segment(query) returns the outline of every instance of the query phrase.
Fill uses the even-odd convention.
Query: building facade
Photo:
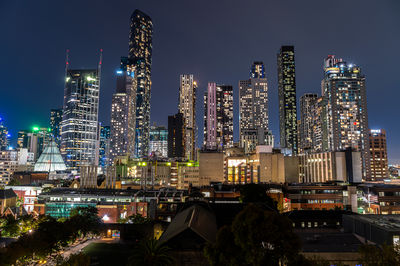
[[[318,98],[317,94],[310,93],[306,93],[300,97],[300,113],[299,136],[299,153],[306,153],[312,151],[313,147],[313,124],[314,108],[315,103]]]
[[[168,158],[174,158],[181,159],[185,158],[185,136],[184,119],[182,113],[178,113],[172,116],[168,116]]]
[[[269,130],[268,101],[268,86],[265,74],[264,64],[261,62],[254,62],[251,69],[250,78],[251,79],[239,81],[239,130],[240,146],[244,148],[245,143],[242,141],[249,131],[256,132],[260,131],[265,132]],[[259,145],[257,143],[253,146]]]
[[[129,41],[129,54],[128,56],[129,62],[134,68],[134,73],[136,97],[136,116],[135,151],[135,156],[140,158],[148,156],[149,152],[150,124],[150,109],[151,87],[151,76],[152,54],[152,44],[153,24],[151,18],[146,14],[139,10],[135,10],[131,17]]]
[[[370,153],[369,149],[367,105],[365,82],[365,77],[361,72],[361,68],[334,58],[334,56],[330,56],[325,60],[324,69],[325,75],[322,81],[322,89],[324,100],[325,115],[323,122],[327,135],[324,139],[324,145],[328,151],[341,151],[350,148],[361,153],[363,174],[363,178],[370,179]]]
[[[380,180],[385,179],[389,177],[388,170],[387,146],[386,141],[386,131],[383,129],[370,129],[369,132],[370,156],[371,173],[370,180]]]
[[[102,170],[104,174],[110,162],[109,156],[110,142],[110,126],[104,126],[100,124],[99,145],[99,166]]]
[[[59,146],[61,141],[60,127],[62,119],[63,109],[61,108],[59,109],[51,109],[50,114],[50,128],[52,136],[54,139],[57,145]]]
[[[362,177],[361,156],[360,152],[355,152],[348,149],[347,151],[339,152],[329,152],[298,155],[299,159],[299,182],[304,183],[320,183],[332,181],[352,182],[358,183],[362,181]]]
[[[210,81],[204,97],[204,140],[203,147],[208,150],[221,150],[233,147],[233,88],[229,85],[219,85]]]
[[[81,165],[94,165],[98,159],[98,155],[96,152],[98,128],[98,112],[99,104],[100,82],[99,69],[88,70],[67,70],[64,94],[63,117],[61,125],[61,153],[68,168],[74,170],[78,170]]]
[[[128,59],[123,57],[121,60],[121,68],[117,72],[116,93],[113,95],[111,109],[110,136],[110,143],[109,156],[110,164],[112,164],[114,159],[119,156],[123,156],[127,155],[133,158],[135,155],[136,148],[135,144],[136,122],[136,99],[135,80],[132,76],[134,75],[134,71],[129,64]]]
[[[193,75],[190,74],[180,75],[180,83],[179,104],[178,108],[180,113],[183,115],[184,129],[184,139],[185,159],[190,160],[196,160],[196,144],[197,136],[196,113],[196,99],[197,83],[194,79]]]
[[[282,46],[278,55],[278,79],[279,101],[280,136],[280,147],[292,149],[292,154],[297,154],[298,147],[297,128],[297,107],[296,88],[295,65],[295,57],[294,46]]]
[[[149,156],[152,155],[163,158],[168,158],[168,129],[163,126],[159,126],[153,125],[150,130],[150,152]]]
[[[0,116],[0,151],[3,151],[8,149],[9,145],[9,139],[10,135],[8,131],[8,129],[4,124],[4,122],[2,118]]]

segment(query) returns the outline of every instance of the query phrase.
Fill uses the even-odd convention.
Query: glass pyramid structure
[[[64,171],[66,170],[66,166],[63,160],[59,150],[53,139],[45,148],[44,150],[35,164],[34,169],[35,172],[45,172]]]

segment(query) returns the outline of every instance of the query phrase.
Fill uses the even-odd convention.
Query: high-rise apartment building
[[[280,136],[280,144],[282,148],[288,148],[292,150],[292,154],[296,155],[298,150],[297,125],[296,87],[295,70],[295,57],[294,46],[282,46],[278,55],[277,54],[278,70],[278,79],[279,101]]]
[[[210,81],[204,97],[204,143],[203,145],[205,150],[221,150],[233,147],[233,88],[229,85],[219,85]]]
[[[243,147],[247,146],[250,147],[254,147],[258,145],[264,145],[263,140],[259,140],[257,136],[259,136],[258,132],[262,132],[263,137],[269,135],[268,130],[269,117],[268,114],[268,87],[267,80],[265,76],[265,68],[263,62],[254,62],[251,68],[250,79],[239,81],[239,120],[240,146]],[[254,143],[247,143],[245,142],[252,139]],[[252,153],[252,150],[247,151]],[[250,135],[254,137],[249,138]]]
[[[196,142],[197,136],[196,113],[196,99],[197,83],[194,79],[193,75],[189,74],[180,76],[180,83],[179,104],[178,108],[180,113],[183,115],[184,129],[184,142],[185,154],[184,158],[188,160],[196,160]]]
[[[153,125],[150,129],[150,154],[148,155],[152,155],[157,157],[166,158],[168,157],[168,129],[163,126],[159,126]]]
[[[180,159],[185,158],[185,138],[184,119],[182,113],[178,113],[172,116],[168,116],[168,158],[175,158]]]
[[[100,81],[100,66],[99,69],[81,70],[67,70],[66,75],[66,80],[64,93],[63,116],[61,124],[61,146],[60,150],[66,164],[69,169],[78,170],[81,165],[94,165],[98,159],[96,152],[98,129],[98,113],[99,103]]]
[[[116,157],[126,155],[132,158],[135,157],[135,144],[136,122],[136,100],[135,79],[133,78],[134,72],[130,65],[127,62],[127,58],[121,58],[121,69],[117,71],[117,75],[116,92],[113,96],[111,110],[110,135],[110,141],[109,158],[111,165]]]
[[[59,146],[61,141],[60,129],[60,125],[62,120],[62,114],[63,110],[62,108],[60,109],[51,109],[50,114],[50,125],[51,133],[57,145]]]
[[[369,134],[370,152],[371,180],[381,180],[389,177],[388,170],[387,146],[386,141],[386,131],[383,129],[370,129]]]
[[[134,67],[134,73],[136,97],[136,117],[135,150],[136,157],[147,157],[149,153],[150,108],[151,86],[151,75],[152,53],[152,40],[153,26],[151,18],[140,10],[135,10],[131,17],[129,41],[129,56],[128,54],[129,63]]]
[[[323,122],[327,135],[324,139],[323,146],[327,147],[328,151],[341,151],[349,148],[361,152],[363,175],[364,179],[370,177],[370,159],[369,140],[366,92],[365,83],[365,77],[361,72],[361,68],[352,64],[349,64],[330,55],[325,61],[324,68],[325,77],[322,81],[322,89],[324,101],[325,115]]]
[[[298,140],[299,148],[299,153],[307,153],[312,151],[313,145],[313,125],[314,105],[318,98],[318,95],[313,93],[306,93],[300,97],[300,112],[299,135],[299,142]]]

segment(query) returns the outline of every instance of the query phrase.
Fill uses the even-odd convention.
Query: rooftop
[[[351,218],[370,223],[372,225],[374,225],[383,229],[387,231],[396,231],[396,232],[400,231],[400,215],[382,215],[368,214],[366,215],[351,215]]]

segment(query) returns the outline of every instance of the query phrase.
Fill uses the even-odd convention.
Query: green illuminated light
[[[32,129],[34,132],[39,131],[39,127],[38,126],[34,126]]]

